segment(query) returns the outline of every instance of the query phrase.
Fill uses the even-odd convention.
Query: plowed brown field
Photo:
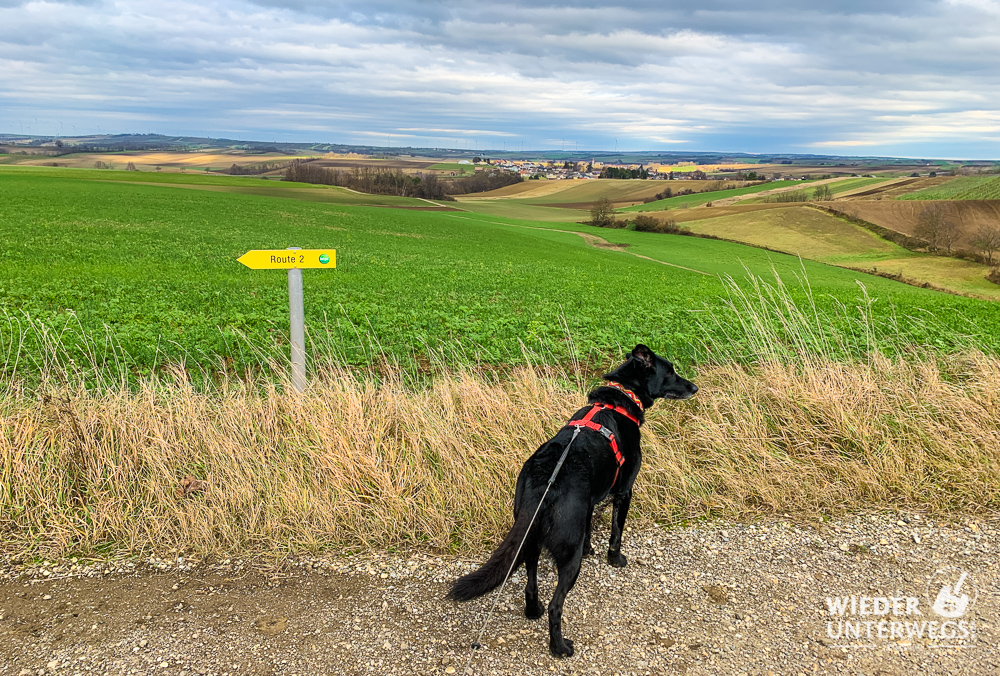
[[[658,180],[590,179],[574,179],[554,181],[527,181],[484,193],[477,193],[475,198],[492,198],[503,197],[519,199],[535,199],[537,203],[556,204],[561,205],[579,203],[591,204],[600,197],[609,197],[619,206],[627,203],[640,203],[645,197],[651,197],[669,187],[675,194],[681,190],[688,189],[698,192],[707,188],[714,181],[686,180],[663,181]]]
[[[947,217],[956,220],[963,234],[956,246],[967,247],[971,238],[981,223],[1000,223],[1000,200],[942,200],[938,201],[920,200],[857,200],[848,202],[843,201],[818,203],[886,228],[913,236],[921,212],[931,206],[943,208]]]
[[[654,217],[668,218],[680,223],[714,218],[762,210],[793,207],[789,203],[759,203],[757,204],[733,204],[726,206],[714,206],[710,207],[702,206],[683,209],[673,209],[668,212],[653,212]]]

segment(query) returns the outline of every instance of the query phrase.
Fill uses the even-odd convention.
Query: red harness
[[[624,463],[624,458],[619,449],[614,433],[609,429],[594,421],[593,417],[602,410],[611,410],[624,416],[639,426],[641,426],[640,420],[627,411],[624,407],[601,403],[594,403],[582,419],[568,421],[567,426],[578,427],[585,427],[598,432],[609,440],[617,465],[615,476],[612,485],[616,482],[620,470]],[[637,405],[642,412],[644,408],[636,395],[616,382],[609,382],[608,385],[620,390],[630,397]]]

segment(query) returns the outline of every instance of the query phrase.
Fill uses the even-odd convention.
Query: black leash
[[[499,601],[500,594],[510,577],[518,561],[518,557],[529,534],[532,526],[549,491],[562,467],[572,445],[580,431],[581,427],[575,427],[573,435],[559,459],[555,467],[544,492],[533,515],[523,538],[518,548],[513,561],[501,585],[498,590],[493,604],[476,639],[471,645],[469,658],[467,662],[465,672],[469,668],[474,655],[474,651],[481,648],[480,641],[486,627],[492,616]]]

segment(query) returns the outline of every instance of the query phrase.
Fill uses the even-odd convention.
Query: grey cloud
[[[675,9],[651,1],[616,7],[592,1],[572,4],[456,2],[320,2],[260,0],[211,4],[177,2],[162,6],[124,3],[0,4],[0,23],[10,27],[0,39],[0,119],[34,116],[35,111],[93,121],[130,113],[145,121],[258,130],[287,130],[303,139],[371,141],[380,134],[443,139],[448,129],[496,130],[529,141],[573,136],[597,145],[622,136],[640,142],[734,143],[752,136],[780,145],[757,150],[786,150],[799,143],[855,141],[860,130],[889,137],[900,128],[928,148],[924,130],[938,130],[947,143],[972,143],[973,135],[944,125],[933,115],[996,108],[1000,78],[984,54],[995,53],[1000,43],[1000,14],[943,2],[846,2],[830,7],[786,2],[707,2]]]

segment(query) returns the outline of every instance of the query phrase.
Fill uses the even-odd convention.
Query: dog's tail
[[[478,569],[456,580],[448,594],[448,598],[457,601],[467,601],[488,593],[503,583],[508,572],[520,566],[524,559],[524,550],[518,551],[527,533],[533,510],[522,509],[510,531],[485,564]]]

